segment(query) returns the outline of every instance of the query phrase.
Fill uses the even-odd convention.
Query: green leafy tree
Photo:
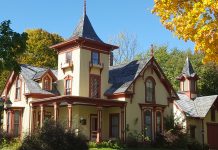
[[[3,21],[0,25],[0,74],[4,70],[19,72],[20,71],[20,67],[18,62],[17,61],[20,55],[25,51],[26,47],[27,34],[25,33],[20,34],[16,32],[13,31],[10,27],[10,22],[9,20],[7,21]]]
[[[55,44],[62,42],[64,39],[60,36],[58,34],[50,33],[42,29],[30,29],[26,31],[28,33],[27,48],[26,52],[24,54],[20,59],[20,62],[24,64],[28,64],[41,67],[47,67],[56,68],[57,66],[57,56],[58,58],[56,51],[50,48],[49,47]]]

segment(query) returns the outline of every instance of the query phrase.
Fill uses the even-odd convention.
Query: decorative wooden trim
[[[35,98],[39,98],[40,99],[52,97],[57,96],[53,94],[49,94],[35,93],[26,93],[25,95],[28,99],[30,97]]]
[[[130,97],[134,94],[132,93],[127,94],[129,93],[119,93],[121,94],[109,95],[104,95],[107,96],[108,99],[112,99],[125,98],[132,98]]]
[[[71,87],[70,95],[72,95],[72,85],[73,77],[69,75],[65,77],[64,80],[64,95],[66,95],[66,81],[69,80],[70,80],[70,89]]]
[[[45,76],[49,75],[52,79],[53,82],[57,81],[57,78],[54,74],[49,68],[41,77],[34,80],[34,81],[38,81],[43,79]]]
[[[154,78],[152,76],[148,76],[145,80],[144,84],[145,82],[145,102],[148,103],[156,103],[156,99],[155,97],[156,91],[155,93],[156,88],[154,87],[156,87],[156,83]],[[152,82],[153,87],[152,96],[152,102],[148,101],[147,101],[146,97],[147,99],[147,89],[146,82],[149,80],[153,81]]]

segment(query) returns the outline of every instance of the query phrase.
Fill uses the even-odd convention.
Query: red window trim
[[[9,133],[9,134],[13,135],[14,131],[14,111],[19,111],[20,115],[19,116],[19,124],[18,137],[21,137],[22,131],[22,125],[23,111],[22,109],[15,109],[7,111],[7,120],[8,118],[8,113],[10,113],[10,117],[9,130],[8,129]],[[7,127],[8,125],[8,119],[7,121]]]
[[[145,80],[144,85],[145,83],[145,102],[148,103],[156,103],[155,92],[155,88],[156,84],[155,80],[152,76],[148,76]],[[146,84],[147,80],[151,80],[154,87],[153,86],[152,100],[153,101],[147,101],[147,89]]]
[[[43,79],[43,89],[49,91],[51,90],[51,77],[50,79],[48,75],[46,75]],[[48,79],[48,87],[45,86],[45,80]]]
[[[118,113],[110,113],[109,116],[109,138],[119,138],[120,134],[120,114]],[[117,116],[118,118],[118,137],[112,137],[112,118],[113,116]]]
[[[98,55],[98,64],[100,64],[100,52],[96,51],[91,51],[91,63],[94,64],[93,61],[93,53],[97,53]]]
[[[70,89],[70,95],[72,95],[72,83],[73,77],[69,75],[65,77],[64,80],[64,95],[66,95],[66,80],[70,80],[70,87],[71,91]]]
[[[91,78],[93,77],[97,78],[99,82],[99,86],[98,91],[99,94],[97,98],[100,98],[101,96],[101,76],[99,75],[94,74],[90,74],[89,77],[89,97],[91,97]]]
[[[18,76],[15,82],[15,101],[21,101],[22,87],[22,79],[19,77]],[[20,82],[20,88],[19,86],[20,90],[19,92],[20,92],[19,97],[17,97],[17,83],[18,79]]]

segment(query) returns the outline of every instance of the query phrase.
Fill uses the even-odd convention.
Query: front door
[[[95,141],[97,137],[98,123],[98,119],[96,114],[92,114],[91,116],[90,114],[90,139],[91,141]]]

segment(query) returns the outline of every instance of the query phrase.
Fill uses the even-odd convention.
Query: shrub
[[[108,148],[117,149],[121,149],[123,147],[120,141],[118,140],[110,140],[106,141],[103,141],[99,143],[93,142],[89,142],[89,148]]]
[[[46,120],[42,128],[35,132],[33,134],[26,137],[24,139],[19,150],[65,150],[88,150],[88,147],[85,140],[79,136],[76,136],[74,132],[71,131],[73,130],[65,130],[63,126],[62,125],[51,120]]]

